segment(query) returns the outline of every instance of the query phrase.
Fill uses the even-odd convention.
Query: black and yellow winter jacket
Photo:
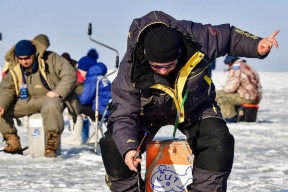
[[[113,130],[113,138],[122,156],[129,150],[136,149],[139,144],[137,140],[139,128],[144,126],[154,126],[158,127],[174,124],[176,117],[181,124],[209,117],[216,117],[221,118],[221,112],[215,101],[215,88],[213,83],[207,74],[208,64],[216,58],[226,54],[249,57],[261,58],[257,52],[257,46],[261,38],[248,33],[227,24],[213,26],[209,24],[204,25],[190,21],[178,20],[160,11],[153,11],[140,18],[134,19],[129,29],[127,51],[121,62],[118,74],[112,84],[112,91],[113,105],[108,128]],[[181,40],[181,56],[174,72],[168,77],[163,78],[151,69],[144,56],[144,48],[143,41],[146,31],[160,25],[165,25],[176,30]]]

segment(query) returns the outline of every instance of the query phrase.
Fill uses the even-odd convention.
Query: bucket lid
[[[243,107],[250,108],[257,108],[258,110],[259,106],[256,104],[252,104],[246,103],[242,105]]]

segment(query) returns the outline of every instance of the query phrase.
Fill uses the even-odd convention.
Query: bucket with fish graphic
[[[176,191],[178,192],[183,191],[187,191],[186,186],[192,183],[192,179],[193,157],[192,152],[188,144],[185,140],[167,140],[165,141],[152,141],[147,144],[146,155],[146,192],[155,192]]]

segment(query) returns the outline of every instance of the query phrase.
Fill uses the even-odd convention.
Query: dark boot
[[[4,149],[3,151],[7,153],[16,154],[23,154],[23,153],[20,141],[18,135],[15,133],[11,133],[13,134],[5,134],[3,135],[7,145]]]
[[[56,157],[57,155],[56,151],[57,151],[59,144],[60,137],[58,133],[54,130],[55,131],[48,131],[48,133],[46,133],[46,138],[45,153],[45,157]]]

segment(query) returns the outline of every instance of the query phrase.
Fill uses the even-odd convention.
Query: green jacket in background
[[[77,81],[77,76],[74,68],[69,64],[67,60],[54,52],[46,51],[46,48],[41,44],[35,41],[30,41],[35,45],[36,49],[37,55],[36,57],[39,65],[39,71],[49,86],[50,90],[58,94],[63,100],[75,123],[77,114],[80,114],[81,106],[76,94],[75,95],[74,91]],[[7,75],[3,78],[0,84],[0,105],[6,110],[18,99],[19,93],[19,88],[22,83],[23,85],[23,78],[20,65],[17,61],[17,59],[14,53],[15,47],[14,45],[5,55],[5,60],[9,63]]]

